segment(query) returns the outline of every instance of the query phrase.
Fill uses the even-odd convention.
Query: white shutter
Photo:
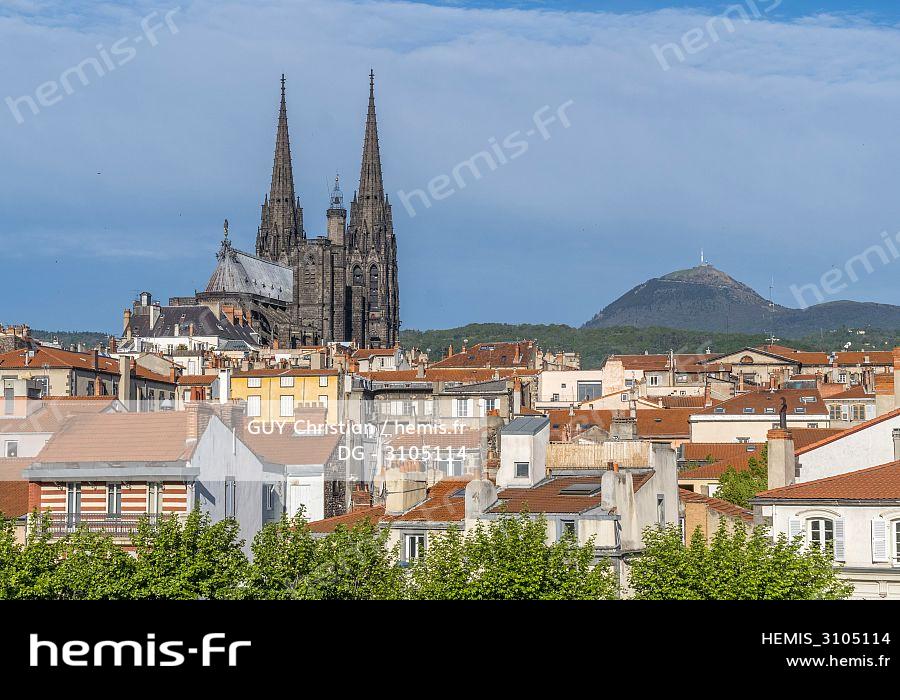
[[[459,400],[454,398],[455,399],[451,399],[451,417],[455,418],[458,417],[458,410]]]
[[[790,540],[792,541],[798,536],[802,534],[802,522],[801,520],[793,518],[789,520],[789,531],[788,535]]]
[[[888,533],[887,522],[879,517],[871,521],[872,551],[872,563],[885,562],[889,562],[888,551],[888,544],[887,539]]]
[[[841,562],[845,561],[845,535],[844,518],[838,518],[834,520],[834,559]]]
[[[478,416],[481,417],[486,417],[486,402],[484,398],[478,398],[479,405],[479,409]]]
[[[467,415],[471,417],[475,415],[474,412],[474,400],[472,399],[467,399]]]

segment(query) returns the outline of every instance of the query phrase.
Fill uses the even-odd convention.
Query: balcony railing
[[[119,515],[106,513],[55,513],[50,515],[50,534],[54,537],[62,537],[69,533],[73,532],[80,527],[85,528],[89,531],[107,534],[115,538],[126,538],[136,531],[139,523],[142,519],[146,519],[151,525],[156,524],[162,516],[157,514],[123,514]]]

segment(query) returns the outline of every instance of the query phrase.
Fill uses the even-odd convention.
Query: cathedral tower
[[[287,117],[285,87],[285,78],[282,74],[281,83],[281,98],[271,183],[270,190],[262,206],[261,221],[257,236],[256,251],[257,257],[288,265],[292,253],[296,250],[298,242],[305,237],[299,198],[295,195]]]
[[[370,89],[361,165],[359,187],[351,203],[347,240],[348,252],[349,307],[351,339],[366,347],[393,347],[399,340],[399,319],[396,250],[390,203],[384,191],[379,145],[374,92],[374,72],[370,72]]]

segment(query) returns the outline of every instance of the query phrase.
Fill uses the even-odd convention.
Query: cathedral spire
[[[299,199],[295,195],[286,104],[286,81],[283,73],[281,79],[281,95],[273,166],[270,191],[264,204],[257,242],[257,254],[268,259],[286,258],[303,236],[302,211],[299,206]]]
[[[384,195],[378,137],[374,90],[374,72],[373,69],[370,73],[370,85],[368,109],[365,132],[358,196],[360,203],[374,205],[383,201]]]

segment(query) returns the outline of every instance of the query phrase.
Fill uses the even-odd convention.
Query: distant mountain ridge
[[[647,281],[633,288],[604,308],[585,324],[583,328],[599,328],[621,326],[644,328],[653,326],[732,333],[774,333],[784,336],[795,337],[847,327],[860,328],[891,329],[900,327],[900,306],[867,302],[842,301],[826,302],[800,310],[770,303],[750,287],[708,264],[704,264],[693,268],[677,271]]]

